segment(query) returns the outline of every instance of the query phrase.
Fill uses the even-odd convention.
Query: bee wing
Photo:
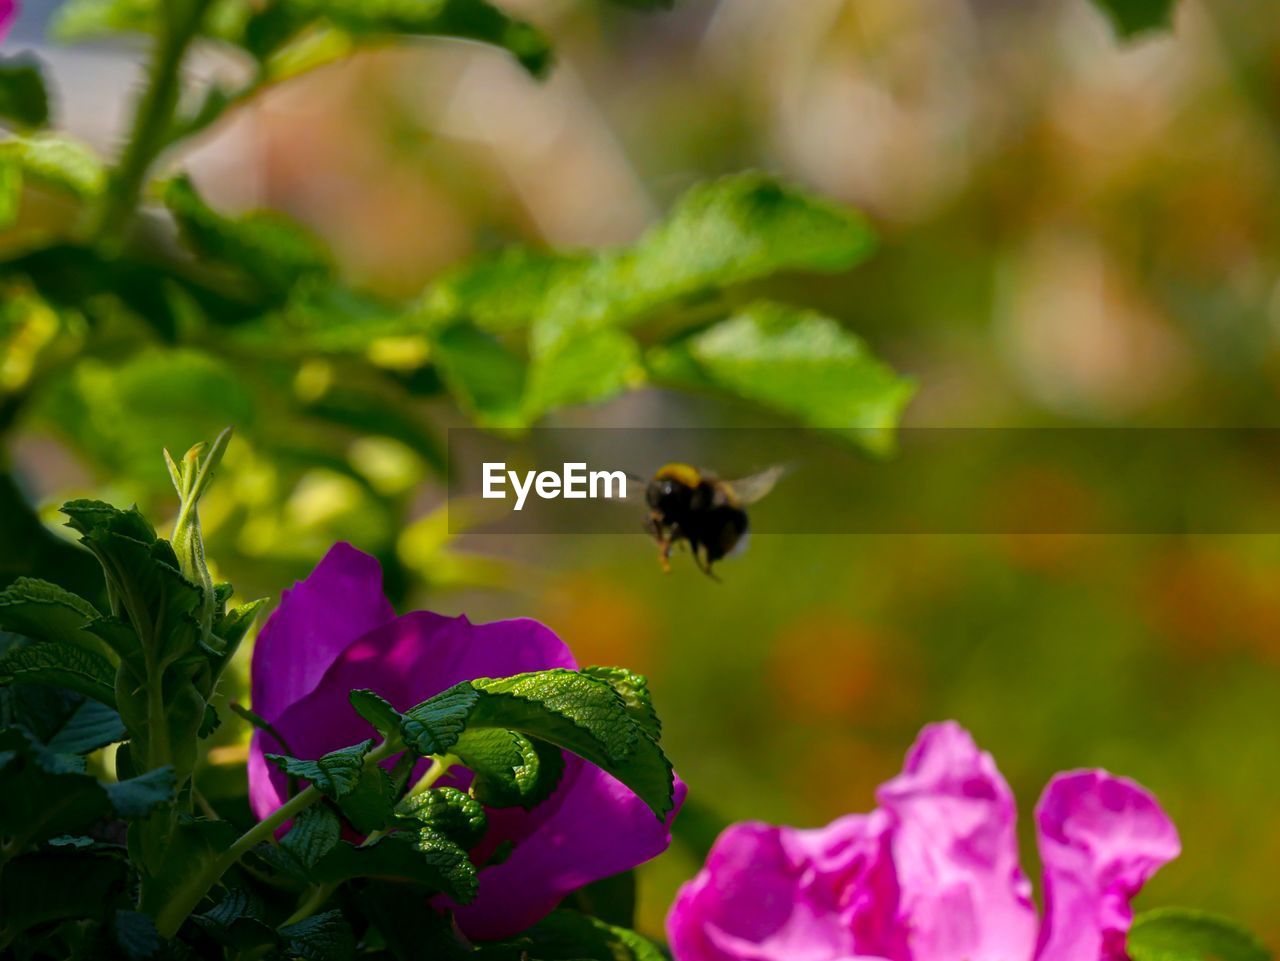
[[[776,465],[744,478],[727,482],[741,505],[747,506],[760,500],[771,492],[779,479],[787,472],[788,468],[783,465]]]
[[[634,499],[639,501],[643,504],[645,501],[649,481],[628,471],[624,471],[627,481],[627,487],[626,496],[628,500]]]

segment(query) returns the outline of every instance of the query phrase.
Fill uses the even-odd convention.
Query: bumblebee
[[[767,495],[783,472],[782,468],[774,467],[743,479],[730,482],[682,463],[671,463],[659,469],[645,487],[645,498],[650,511],[645,528],[658,544],[663,571],[670,572],[670,554],[674,546],[683,541],[688,543],[697,567],[713,579],[717,579],[712,569],[714,564],[744,546],[749,524],[746,508]]]

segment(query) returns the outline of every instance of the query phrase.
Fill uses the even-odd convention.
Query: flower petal
[[[357,638],[338,654],[314,688],[286,708],[272,723],[295,756],[313,759],[371,736],[369,725],[350,707],[348,696],[351,689],[370,688],[403,711],[461,681],[559,667],[577,667],[567,647],[551,630],[533,620],[519,619],[474,626],[464,617],[451,618],[429,612],[415,612],[395,619]],[[284,750],[271,736],[259,730],[252,741],[249,771],[251,804],[258,817],[265,817],[281,804],[286,780],[282,772],[267,766],[260,754]]]
[[[927,961],[1016,961],[1030,958],[1035,945],[1037,922],[1029,883],[1018,862],[1015,803],[1011,791],[989,754],[980,751],[967,731],[954,722],[926,726],[906,758],[903,773],[880,788],[876,800],[893,817],[892,851],[901,898],[900,916],[909,924],[910,957]]]
[[[667,918],[668,934],[676,961],[841,961],[860,956],[899,957],[894,942],[896,896],[887,851],[888,818],[878,812],[869,816],[849,815],[817,830],[800,830],[751,822],[730,826],[715,843],[701,872],[680,890]]]
[[[252,703],[254,711],[273,724],[289,706],[314,689],[330,666],[349,645],[370,630],[392,620],[396,614],[383,594],[381,569],[377,560],[345,543],[335,544],[308,577],[282,593],[280,604],[262,628],[255,645],[252,664]]]
[[[664,852],[671,842],[670,825],[685,798],[686,786],[677,779],[675,789],[675,807],[663,825],[645,803],[614,777],[575,756],[567,755],[564,777],[552,798],[531,812],[508,808],[496,814],[490,825],[517,842],[508,860],[482,870],[478,898],[471,904],[454,909],[460,927],[472,938],[492,939],[507,937],[520,932],[549,913],[564,896],[585,885],[632,868]]]
[[[1155,798],[1138,784],[1099,770],[1060,774],[1049,783],[1036,812],[1041,857],[1044,867],[1045,920],[1039,937],[1038,961],[1122,961],[1125,957],[1125,938],[1133,917],[1130,901],[1158,869],[1181,852],[1176,829]]]

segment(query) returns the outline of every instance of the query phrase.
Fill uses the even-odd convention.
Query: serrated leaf
[[[114,915],[113,926],[116,942],[127,961],[147,961],[161,956],[163,944],[153,920],[145,914],[129,910],[117,910]]]
[[[477,798],[455,788],[443,787],[428,790],[408,797],[397,806],[398,814],[452,840],[465,849],[473,848],[483,837],[488,824],[483,805]]]
[[[20,127],[28,128],[41,127],[47,124],[49,119],[49,101],[39,61],[29,55],[0,56],[0,118]]]
[[[638,739],[638,733],[618,695],[608,683],[575,671],[549,670],[494,679],[483,678],[470,682],[481,697],[468,719],[471,725],[487,727],[506,727],[561,746],[585,757],[602,756],[606,763],[622,762],[632,752]]]
[[[564,771],[564,760],[561,748],[531,739],[520,733],[499,728],[473,728],[464,732],[452,750],[474,774],[472,789],[479,801],[492,808],[517,807],[531,809],[551,795],[559,784]]]
[[[274,931],[263,919],[264,908],[260,897],[249,889],[237,887],[228,890],[225,896],[212,908],[202,914],[194,915],[191,920],[221,944],[239,951],[245,951],[267,945],[274,945],[277,939]]]
[[[118,817],[129,819],[147,818],[155,809],[173,800],[176,786],[176,774],[170,766],[152,770],[131,779],[104,785],[108,797]]]
[[[1172,14],[1176,0],[1094,0],[1095,4],[1110,18],[1118,35],[1127,39],[1146,31],[1167,28],[1171,25]]]
[[[1236,922],[1205,912],[1175,908],[1165,908],[1146,912],[1136,918],[1128,934],[1127,951],[1133,961],[1270,961],[1272,954],[1261,942]]]
[[[253,211],[234,218],[220,214],[203,201],[188,177],[181,176],[170,181],[165,190],[164,199],[186,242],[202,257],[233,267],[259,283],[267,293],[281,295],[305,278],[328,276],[334,269],[329,252],[317,236],[283,215],[272,211]]]
[[[331,799],[340,799],[355,789],[364,768],[364,757],[373,748],[374,740],[366,740],[360,744],[329,753],[317,760],[305,760],[274,754],[265,755],[266,759],[289,775],[306,780]]]
[[[810,426],[842,433],[877,451],[885,451],[892,443],[891,430],[915,389],[911,381],[900,377],[871,354],[860,340],[834,320],[818,313],[762,301],[744,309],[736,315],[651,352],[648,359],[656,380],[681,386],[717,388],[793,416]]]
[[[55,732],[44,741],[49,750],[62,754],[87,754],[113,743],[123,740],[126,735],[124,724],[116,711],[96,700],[85,699],[70,713]]]
[[[373,765],[362,769],[355,785],[352,790],[340,797],[337,802],[343,815],[359,833],[366,835],[386,828],[391,820],[394,801],[394,795],[390,775],[381,766]]]
[[[442,754],[450,749],[466,726],[470,715],[477,701],[477,695],[471,683],[463,682],[435,696],[403,713],[400,728],[406,745],[420,755],[425,756]]]
[[[0,685],[15,683],[47,684],[61,686],[77,692],[111,707],[115,707],[115,668],[103,657],[74,645],[57,642],[41,642],[13,646],[0,657]]]
[[[344,919],[341,911],[333,910],[316,915],[280,929],[279,933],[284,942],[288,955],[310,961],[347,961],[354,956],[356,944],[354,935],[349,925]]]
[[[478,727],[504,727],[573,752],[618,778],[640,797],[661,820],[673,809],[673,769],[657,743],[633,720],[621,698],[607,682],[573,671],[552,670],[500,679],[481,679],[471,682],[482,695],[468,723]]]
[[[349,700],[356,712],[380,733],[385,736],[399,731],[402,719],[400,714],[384,699],[371,690],[360,689],[349,692]]]
[[[317,864],[313,876],[315,880],[335,884],[355,877],[380,877],[405,879],[448,894],[459,903],[465,903],[474,897],[477,884],[475,870],[465,852],[446,838],[437,837],[428,842],[403,831],[380,837],[374,844],[359,847],[342,841]]]
[[[325,804],[315,804],[303,811],[294,821],[290,830],[281,841],[281,846],[305,868],[309,870],[339,842],[341,834],[341,826],[338,816]]]
[[[86,627],[100,616],[99,612],[87,601],[55,584],[37,579],[21,577],[0,593],[0,628],[38,640],[58,641],[79,646],[98,654],[106,654],[109,649]]]
[[[656,740],[661,737],[661,723],[654,708],[646,677],[623,668],[603,666],[590,666],[582,670],[583,674],[603,680],[611,686],[622,700],[629,714],[645,733]]]

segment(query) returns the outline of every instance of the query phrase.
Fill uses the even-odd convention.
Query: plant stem
[[[189,882],[178,889],[155,917],[156,928],[162,937],[170,938],[175,935],[185,919],[220,878],[246,853],[258,844],[269,839],[278,827],[321,799],[324,795],[313,785],[300,792],[263,820],[240,836],[230,847]],[[385,740],[365,757],[365,764],[376,764],[402,747]]]
[[[329,883],[314,886],[306,898],[302,901],[297,909],[281,926],[285,927],[299,922],[311,916],[324,904],[337,888],[337,884]]]
[[[202,23],[211,0],[168,0],[153,59],[149,69],[146,84],[138,102],[129,136],[122,154],[115,168],[89,234],[96,243],[110,246],[118,245],[135,211],[149,171],[166,144],[167,136],[179,101],[181,81],[181,66],[190,45]]]

